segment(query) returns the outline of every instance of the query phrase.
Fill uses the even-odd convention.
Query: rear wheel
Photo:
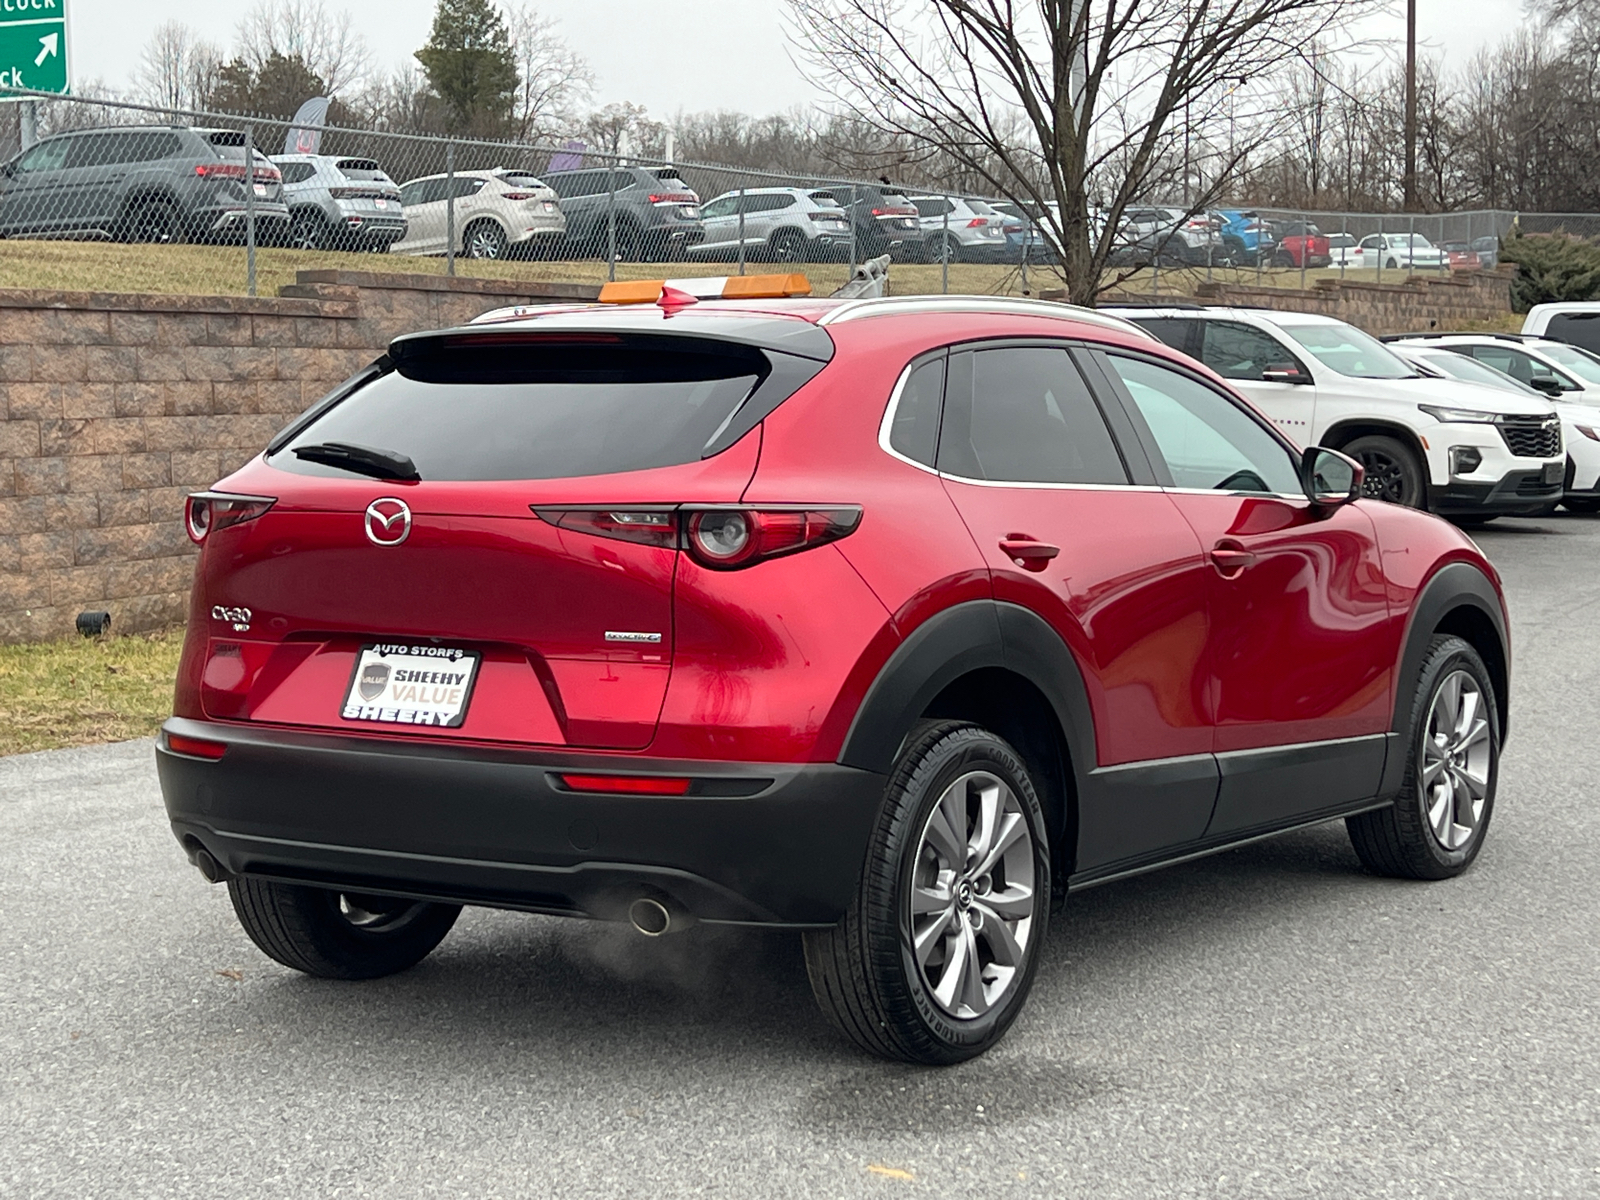
[[[1341,448],[1344,453],[1361,463],[1365,471],[1362,496],[1421,509],[1426,509],[1426,482],[1419,459],[1410,448],[1396,438],[1380,435],[1368,435],[1356,438]]]
[[[1562,505],[1571,512],[1579,514],[1592,514],[1600,512],[1600,498],[1587,498],[1568,497],[1563,499]]]
[[[253,942],[268,956],[289,967],[318,977],[353,980],[382,977],[407,969],[423,959],[444,939],[460,913],[460,906],[288,884],[238,876],[228,881],[229,894],[239,921]]]
[[[289,246],[301,250],[321,250],[327,247],[329,239],[329,232],[325,220],[319,215],[311,213],[297,213],[292,217],[289,233]]]
[[[774,234],[768,244],[767,255],[769,261],[781,263],[798,263],[806,260],[808,241],[804,235],[794,230],[782,230]]]
[[[128,212],[123,221],[123,236],[126,241],[135,243],[174,244],[183,241],[181,220],[176,209],[171,203],[160,200],[145,200],[136,203]]]
[[[1452,877],[1466,870],[1479,852],[1492,814],[1497,782],[1500,736],[1495,698],[1489,674],[1476,649],[1459,637],[1435,636],[1423,663],[1411,709],[1404,785],[1392,807],[1348,818],[1346,826],[1358,856],[1369,870],[1387,876],[1434,880]]]
[[[1046,827],[1036,790],[1023,762],[1006,742],[977,726],[941,721],[914,734],[893,772],[856,895],[840,925],[804,935],[808,973],[818,1002],[837,1028],[866,1051],[887,1058],[938,1065],[971,1059],[999,1041],[1024,1004],[1049,919],[1050,863]]]
[[[496,221],[480,220],[468,226],[464,233],[462,252],[464,257],[471,259],[497,260],[506,257],[509,245],[506,233]]]

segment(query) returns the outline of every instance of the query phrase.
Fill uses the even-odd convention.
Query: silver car
[[[364,250],[382,253],[406,235],[408,225],[401,206],[399,188],[373,159],[324,155],[281,155],[272,159],[282,172],[284,192],[290,215],[289,244],[300,249]]]
[[[913,196],[910,201],[918,210],[923,239],[923,255],[926,262],[941,262],[947,257],[949,262],[995,262],[1007,257],[1008,248],[1005,229],[1009,218],[985,201],[951,196]]]
[[[770,187],[727,192],[701,206],[700,214],[705,232],[704,241],[686,251],[690,259],[729,261],[737,259],[742,234],[747,259],[778,262],[822,262],[849,257],[850,225],[848,214],[832,198],[817,198],[802,188]]]

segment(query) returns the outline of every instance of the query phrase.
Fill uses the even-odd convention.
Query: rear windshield
[[[387,176],[374,160],[346,159],[337,162],[337,168],[344,177],[351,180],[365,182],[387,181]]]
[[[541,189],[547,185],[537,176],[529,173],[511,172],[504,172],[501,177],[505,184],[514,187]]]
[[[585,340],[459,335],[402,344],[398,368],[360,388],[319,416],[270,457],[275,467],[304,474],[350,478],[348,471],[297,458],[294,449],[331,441],[408,456],[423,480],[502,480],[563,478],[640,470],[700,460],[770,368],[765,356],[753,348],[681,337],[587,335]]]

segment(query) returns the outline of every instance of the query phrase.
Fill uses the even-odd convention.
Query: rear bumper
[[[192,856],[201,845],[231,874],[530,911],[618,919],[642,895],[665,898],[705,921],[809,927],[832,925],[843,915],[855,888],[886,781],[876,774],[833,764],[744,764],[650,760],[635,756],[509,751],[299,733],[173,718],[165,730],[227,744],[223,758],[210,762],[157,747],[158,773],[174,833]],[[696,781],[685,796],[578,794],[563,789],[556,772],[684,774]]]

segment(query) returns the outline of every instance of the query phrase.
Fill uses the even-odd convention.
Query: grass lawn
[[[171,712],[173,685],[183,638],[182,627],[153,633],[0,646],[0,755],[128,739],[153,734]]]

